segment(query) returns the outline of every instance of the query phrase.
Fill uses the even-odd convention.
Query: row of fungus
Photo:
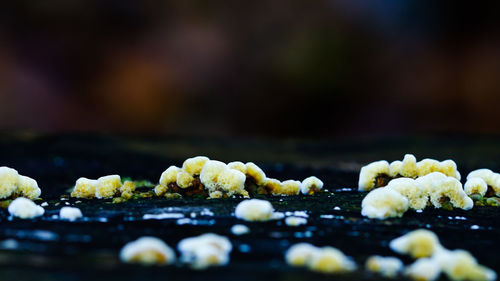
[[[362,215],[372,218],[382,219],[392,217],[400,217],[410,208],[416,210],[422,210],[428,206],[432,206],[435,208],[460,208],[466,210],[471,209],[474,205],[472,200],[464,191],[461,183],[457,179],[438,172],[434,172],[416,179],[406,178],[399,178],[391,180],[385,187],[376,189],[369,192],[362,202]]]
[[[301,193],[311,195],[321,191],[323,187],[323,182],[315,177],[309,177],[302,182],[294,180],[287,180],[282,182],[276,179],[267,177],[263,170],[258,166],[251,162],[245,163],[237,161],[226,164],[220,161],[212,160],[204,156],[197,156],[184,161],[182,168],[171,166],[164,171],[160,178],[159,184],[155,187],[154,192],[159,196],[172,196],[172,194],[177,194],[183,196],[191,196],[198,195],[203,197],[216,198],[225,198],[233,196],[249,197],[254,194],[277,195],[297,195]]]
[[[435,172],[440,172],[450,177],[454,177],[459,181],[461,177],[459,172],[458,172],[456,163],[452,160],[439,161],[432,159],[424,159],[418,162],[416,160],[416,156],[407,153],[402,161],[397,160],[390,163],[384,160],[373,162],[361,168],[358,183],[359,191],[369,191],[375,188],[384,186],[392,179],[402,177],[414,179]]]

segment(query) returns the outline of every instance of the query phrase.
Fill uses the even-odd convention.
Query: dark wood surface
[[[0,165],[16,168],[21,174],[36,178],[42,190],[43,200],[50,203],[43,217],[32,220],[10,219],[6,210],[0,210],[0,280],[77,280],[100,279],[116,280],[205,279],[232,280],[314,280],[318,279],[341,280],[382,280],[377,276],[367,273],[363,269],[365,259],[371,254],[394,255],[387,246],[389,240],[416,228],[429,228],[437,233],[445,247],[466,249],[475,255],[480,263],[499,271],[498,246],[500,209],[493,207],[476,207],[469,211],[426,209],[423,213],[407,212],[403,218],[380,221],[363,218],[360,213],[360,203],[364,195],[356,191],[359,170],[362,165],[375,160],[385,159],[390,161],[402,158],[405,153],[414,153],[418,158],[452,159],[456,161],[464,178],[470,170],[485,167],[499,171],[500,157],[500,139],[488,137],[405,138],[341,140],[279,140],[183,138],[179,137],[128,137],[68,135],[51,136],[30,134],[3,134],[0,138]],[[307,211],[310,217],[307,226],[288,227],[281,221],[258,223],[247,223],[237,220],[232,214],[239,199],[216,200],[194,199],[144,199],[117,204],[104,200],[61,201],[60,196],[66,194],[78,177],[96,178],[103,175],[112,174],[157,182],[162,171],[171,165],[182,165],[183,159],[201,154],[222,161],[253,161],[263,168],[267,175],[282,180],[304,178],[313,174],[323,179],[326,188],[334,193],[314,196],[268,197],[277,211]],[[121,264],[118,259],[119,250],[127,242],[144,235],[157,236],[173,247],[183,238],[206,232],[212,232],[228,236],[234,245],[230,266],[195,272],[184,266],[144,267]],[[309,242],[319,246],[326,245],[337,247],[356,260],[360,269],[353,273],[329,276],[309,272],[305,269],[287,267],[282,253],[295,242]],[[157,213],[170,206],[175,213],[197,213],[196,225],[186,224],[179,225],[176,219],[158,220],[142,220],[144,213]],[[66,202],[81,208],[86,219],[76,222],[67,222],[52,218]],[[243,223],[251,227],[250,235],[233,236],[229,228],[236,223]],[[204,207],[211,210],[215,216],[199,216]],[[320,218],[324,214],[335,216],[331,219]],[[479,225],[479,230],[471,229],[471,225]],[[406,257],[400,257],[407,263],[412,261]],[[342,207],[340,211],[332,210],[336,206]]]

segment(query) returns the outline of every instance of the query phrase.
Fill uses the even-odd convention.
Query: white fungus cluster
[[[33,179],[26,176],[21,175],[14,169],[8,167],[2,166],[0,169],[0,199],[15,197],[25,197],[31,199],[35,199],[39,197],[41,193],[41,190],[38,186],[37,182]]]
[[[242,201],[238,204],[235,210],[235,216],[240,219],[247,221],[265,221],[273,219],[274,209],[272,205],[269,201],[257,199],[251,199]]]
[[[402,161],[397,160],[390,163],[384,160],[373,162],[361,168],[359,178],[358,186],[359,191],[368,191],[378,187],[385,186],[387,179],[402,177],[409,178],[418,178],[434,172],[440,172],[450,177],[454,177],[459,181],[461,177],[459,172],[458,172],[456,163],[452,160],[439,161],[432,159],[424,159],[418,162],[416,160],[415,156],[407,153]]]
[[[101,199],[106,198],[111,198],[120,194],[126,193],[131,194],[135,190],[135,186],[133,182],[127,181],[122,184],[121,177],[118,175],[110,175],[101,177],[96,180],[86,178],[82,177],[77,180],[74,188],[71,194],[72,197],[82,198],[86,198],[90,199],[95,198]]]
[[[404,266],[401,260],[395,257],[384,257],[375,255],[369,257],[366,262],[365,267],[368,271],[374,272],[388,278],[393,278],[397,276],[402,270]]]
[[[285,219],[285,224],[288,226],[293,226],[293,227],[307,224],[307,219],[302,217],[291,216],[286,218]]]
[[[335,273],[352,271],[356,269],[356,265],[352,259],[346,256],[338,249],[331,247],[319,247],[306,243],[299,243],[290,247],[285,254],[285,259],[288,264],[295,267],[306,267],[313,271],[330,274]]]
[[[447,176],[439,172],[434,172],[416,179],[406,178],[397,178],[390,181],[385,187],[376,189],[369,192],[362,202],[362,214],[368,217],[382,219],[390,217],[400,217],[410,208],[417,210],[421,210],[430,204],[436,208],[441,208],[445,202],[449,202],[453,207],[468,210],[472,208],[474,204],[471,198],[469,198],[463,189],[461,183],[456,178]]]
[[[249,197],[248,190],[245,189],[248,184],[255,184],[258,188],[257,192],[266,194],[277,195],[298,195],[301,191],[305,194],[313,194],[320,191],[323,187],[322,181],[315,177],[309,177],[302,182],[293,180],[287,180],[282,182],[276,179],[268,178],[262,169],[252,162],[245,163],[237,161],[226,164],[220,161],[212,160],[204,156],[197,156],[184,161],[182,168],[171,166],[161,174],[159,184],[155,188],[155,192],[159,197],[169,192],[187,191],[197,188],[201,184],[210,198],[216,198],[227,197],[235,195],[240,195],[244,197]],[[176,187],[172,190],[173,184]],[[200,192],[204,190],[197,190]]]
[[[229,255],[232,249],[232,243],[225,237],[210,233],[209,233],[194,237],[186,238],[180,241],[177,248],[181,253],[181,261],[189,264],[194,269],[204,269],[211,266],[219,266],[228,264],[230,259]]]
[[[479,169],[474,171],[473,171],[468,174],[467,179],[465,186],[465,190],[468,195],[478,194],[482,196],[485,196],[489,188],[491,189],[496,196],[500,196],[500,173],[495,173],[488,169]]]
[[[149,237],[145,236],[147,237],[142,237],[134,241],[127,243],[122,249],[120,253],[120,258],[123,262],[128,263],[136,263],[144,265],[167,265],[173,263],[175,260],[175,252],[166,244],[161,240],[157,238],[153,237]]]
[[[60,211],[59,216],[61,219],[65,219],[70,221],[74,221],[79,218],[83,217],[83,215],[80,209],[75,207],[69,207],[65,206],[67,207],[62,207]]]
[[[468,252],[464,250],[448,250],[441,245],[437,236],[432,231],[422,229],[413,231],[391,241],[389,245],[391,249],[400,254],[407,254],[418,260],[406,267],[404,271],[405,275],[415,280],[421,281],[428,281],[437,280],[442,273],[445,273],[449,279],[455,281],[464,280],[487,281],[496,280],[496,273],[492,270],[479,264],[475,258]]]
[[[22,219],[28,219],[38,217],[43,215],[45,211],[43,207],[37,205],[31,200],[23,197],[19,197],[14,200],[9,204],[8,209],[9,214],[15,217],[18,217]]]

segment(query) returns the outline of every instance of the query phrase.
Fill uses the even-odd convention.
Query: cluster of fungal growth
[[[176,259],[174,250],[172,249],[160,239],[153,237],[147,237],[142,237],[134,241],[127,243],[122,249],[120,253],[120,258],[122,262],[129,263],[135,263],[145,265],[167,265],[173,263]]]
[[[397,178],[390,181],[385,187],[376,189],[369,192],[362,202],[362,215],[372,218],[382,219],[392,217],[400,217],[410,208],[416,210],[422,210],[428,206],[432,206],[435,208],[443,208],[447,209],[458,208],[468,210],[472,208],[474,204],[471,198],[467,196],[459,180],[453,177],[447,176],[439,172],[434,172],[416,179],[406,178]]]
[[[96,180],[86,178],[82,177],[77,180],[74,188],[71,194],[72,197],[81,198],[91,199],[95,198],[100,199],[117,197],[120,196],[127,199],[130,199],[135,189],[135,184],[131,181],[124,181],[123,184],[120,175],[110,175],[101,177]]]
[[[400,254],[405,254],[417,259],[414,263],[406,267],[404,271],[405,275],[415,280],[422,281],[428,281],[437,280],[443,272],[451,280],[465,280],[488,281],[496,280],[496,273],[492,270],[479,264],[475,258],[468,252],[464,250],[448,250],[440,244],[439,239],[433,232],[423,229],[413,231],[391,241],[389,245],[392,250]]]
[[[454,177],[459,181],[461,177],[459,172],[458,172],[456,163],[451,160],[439,161],[432,159],[424,159],[418,162],[416,160],[415,156],[407,153],[402,161],[397,160],[390,163],[384,160],[374,162],[362,167],[360,172],[358,186],[359,191],[369,191],[374,188],[383,187],[392,179],[401,177],[414,179],[435,172],[440,172],[450,177]]]
[[[354,261],[339,250],[335,248],[326,246],[327,247],[319,247],[306,243],[299,243],[290,247],[285,254],[285,259],[288,264],[295,267],[306,267],[310,270],[328,274],[346,272],[352,271],[356,269],[356,265]]]
[[[217,198],[225,198],[233,196],[249,197],[254,194],[275,195],[297,195],[301,193],[306,194],[313,194],[322,190],[323,186],[323,182],[315,177],[309,177],[302,182],[294,180],[281,181],[267,177],[262,169],[252,162],[245,163],[237,161],[228,163],[228,164],[201,156],[197,156],[184,161],[182,168],[171,166],[162,173],[159,183],[154,189],[155,195],[171,197],[175,194],[177,196],[192,196],[197,195],[202,197]]]
[[[479,169],[469,173],[467,180],[464,186],[465,192],[475,201],[475,205],[481,206],[486,205],[500,206],[500,174],[492,171],[488,169]]]
[[[26,176],[20,175],[17,170],[4,166],[0,168],[0,199],[14,199],[18,197],[25,197],[31,199],[35,199],[39,197],[41,193],[41,190],[38,186],[37,182],[33,179]]]
[[[190,265],[194,269],[204,269],[211,266],[220,266],[228,264],[230,259],[229,255],[232,249],[232,244],[226,237],[211,233],[209,233],[194,237],[186,238],[180,241],[177,248],[181,253],[181,261]]]

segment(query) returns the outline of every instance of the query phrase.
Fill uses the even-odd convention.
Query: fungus
[[[273,219],[274,210],[270,202],[265,200],[255,199],[251,199],[242,201],[238,204],[235,210],[235,216],[240,219],[248,221],[265,221]]]
[[[159,183],[154,189],[154,193],[158,196],[176,194],[179,196],[192,196],[197,195],[212,198],[226,198],[232,196],[250,197],[250,195],[258,194],[271,195],[299,195],[301,186],[307,194],[312,194],[321,191],[323,184],[317,177],[311,177],[305,180],[303,185],[300,181],[290,180],[282,182],[276,179],[267,178],[263,170],[255,164],[251,162],[245,163],[238,161],[231,162],[227,164],[201,156],[197,156],[184,161],[182,169],[172,165],[165,171],[161,175]]]
[[[177,248],[181,253],[181,260],[185,263],[189,263],[193,269],[204,269],[210,266],[217,266],[226,265],[229,261],[229,254],[232,249],[232,243],[225,237],[210,233],[208,233],[195,237],[186,238],[180,241]]]
[[[486,182],[481,178],[477,177],[478,178],[471,178],[467,180],[464,186],[464,190],[466,194],[470,196],[476,194],[481,196],[485,196],[486,192],[487,192],[488,186]]]
[[[401,260],[395,257],[384,257],[376,255],[374,256],[370,256],[367,260],[365,266],[367,270],[373,272],[378,273],[383,276],[389,278],[393,278],[397,276],[402,270],[404,266]]]
[[[286,225],[295,227],[296,226],[304,225],[307,224],[307,220],[306,218],[291,216],[292,217],[287,217],[285,220]]]
[[[303,180],[300,187],[300,191],[304,194],[307,195],[311,195],[321,191],[323,187],[323,182],[315,176],[311,176]]]
[[[240,224],[236,224],[231,227],[231,231],[233,234],[238,236],[249,233],[250,231],[250,230],[246,225]]]
[[[480,169],[472,171],[468,174],[467,178],[467,182],[473,179],[478,178],[482,179],[486,184],[487,186],[487,192],[485,192],[486,197],[487,196],[494,196],[492,195],[500,196],[500,175],[499,173],[495,173],[492,171],[488,169]]]
[[[439,263],[435,259],[429,258],[421,258],[405,268],[405,275],[417,281],[432,281],[437,280],[441,273],[441,267]]]
[[[96,180],[87,179],[82,177],[77,180],[74,188],[71,194],[72,197],[93,199],[94,197],[100,199],[107,198],[111,198],[120,193],[122,185],[121,179],[119,175],[111,175],[107,176],[103,176]]]
[[[33,179],[26,176],[21,175],[14,169],[4,166],[0,168],[0,199],[12,198],[13,199],[17,197],[25,197],[29,199],[35,199],[39,197],[41,193],[41,190],[38,186],[37,182]]]
[[[136,263],[144,265],[167,265],[173,263],[175,260],[175,252],[166,244],[161,240],[157,238],[153,237],[149,237],[145,236],[147,237],[142,237],[134,241],[127,243],[122,249],[120,253],[120,258],[123,262],[128,263]]]
[[[443,249],[436,234],[431,231],[423,229],[418,229],[420,230],[415,230],[395,239],[390,242],[389,247],[394,251],[400,254],[407,254],[415,258],[431,257],[435,253]]]
[[[288,264],[292,266],[299,267],[307,266],[310,270],[329,274],[350,271],[354,270],[356,267],[355,263],[338,249],[331,247],[325,247],[319,248],[307,243],[299,243],[290,247],[285,254],[285,259]]]
[[[209,158],[204,156],[197,156],[195,157],[186,159],[183,164],[182,169],[183,170],[189,174],[193,176],[200,175],[202,169],[206,162],[209,161]]]
[[[62,208],[61,209],[59,215],[61,219],[66,219],[72,221],[82,217],[83,216],[81,211],[79,208],[71,207],[64,207]]]
[[[19,197],[11,202],[8,207],[8,211],[12,216],[21,218],[22,219],[29,219],[41,216],[43,215],[45,211],[43,207],[37,205],[31,200],[23,197]]]
[[[405,154],[403,161],[394,161],[390,164],[384,160],[371,163],[361,168],[358,185],[358,191],[370,191],[371,189],[385,186],[392,179],[401,177],[412,178],[414,179],[435,172],[439,172],[445,174],[446,176],[453,177],[460,181],[460,174],[457,169],[456,163],[451,160],[447,160],[440,162],[433,159],[424,159],[418,162],[416,160],[415,156],[411,154]]]
[[[393,217],[401,217],[408,209],[408,199],[402,195],[398,192],[389,188],[380,188],[371,191],[362,201],[362,215],[370,218],[383,219]]]

